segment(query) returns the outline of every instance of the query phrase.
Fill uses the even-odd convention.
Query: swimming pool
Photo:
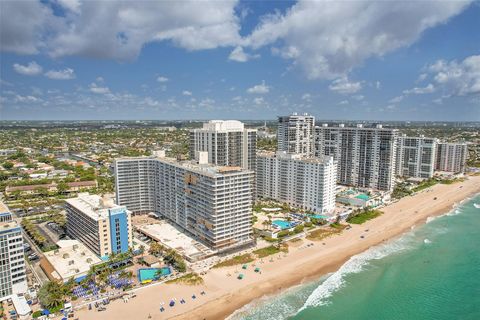
[[[312,218],[317,219],[322,219],[326,220],[330,217],[327,216],[315,214],[310,214],[312,215],[308,215]]]
[[[149,280],[157,280],[161,277],[171,274],[171,270],[170,267],[164,267],[160,268],[143,268],[138,270],[138,278],[139,282],[141,282]]]
[[[272,224],[277,226],[282,230],[291,228],[292,226],[289,222],[282,220],[274,220],[273,219]]]

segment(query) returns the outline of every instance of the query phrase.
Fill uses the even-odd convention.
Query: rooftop
[[[59,280],[66,281],[73,277],[75,278],[87,273],[92,265],[100,263],[101,261],[94,253],[77,240],[60,240],[57,244],[60,248],[55,250],[44,253],[45,258],[52,268],[45,268],[45,262],[41,267],[47,272],[51,274],[49,276]],[[50,269],[48,271],[44,269]]]
[[[243,131],[244,129],[244,125],[242,122],[235,120],[210,120],[209,122],[203,123],[203,127],[202,129],[198,129],[196,130],[203,131]]]
[[[93,219],[98,220],[107,218],[109,214],[109,209],[124,209],[126,212],[127,210],[125,206],[121,206],[114,204],[111,199],[105,199],[97,195],[91,195],[87,193],[79,193],[78,197],[66,200],[67,203],[89,216]]]
[[[213,253],[210,249],[178,228],[165,221],[160,221],[156,223],[136,226],[137,229],[148,236],[168,247],[176,250],[190,261],[194,261]]]
[[[291,154],[287,153],[284,151],[278,151],[276,152],[265,152],[259,153],[258,152],[257,157],[268,157],[282,159],[290,159],[304,162],[309,163],[315,163],[322,164],[331,161],[333,161],[333,157],[328,156],[322,157],[308,157],[302,156],[299,154]]]
[[[186,160],[180,161],[174,158],[159,156],[161,157],[129,157],[119,158],[115,160],[129,160],[148,159],[155,160],[173,165],[177,167],[185,169],[205,175],[213,177],[217,177],[224,176],[231,174],[242,173],[253,173],[253,171],[234,166],[218,166],[211,164],[206,163],[204,164],[200,164],[193,160]]]

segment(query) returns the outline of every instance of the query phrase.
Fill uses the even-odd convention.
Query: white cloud
[[[81,10],[81,7],[82,3],[78,0],[57,0],[58,3],[64,8],[78,14]]]
[[[461,1],[441,1],[433,3],[429,1],[416,1],[412,2],[398,1],[319,1],[301,0],[296,3],[283,14],[279,12],[262,17],[260,25],[256,27],[253,33],[244,40],[244,46],[249,46],[255,49],[264,46],[282,44],[281,48],[275,48],[272,52],[286,59],[294,59],[294,64],[302,69],[310,79],[324,78],[329,79],[337,78],[345,75],[354,68],[361,65],[366,59],[373,57],[380,57],[396,49],[410,45],[420,38],[421,34],[427,29],[445,22],[462,11],[470,3]]]
[[[358,101],[361,101],[365,99],[365,96],[361,95],[356,95],[352,96],[352,98]]]
[[[402,95],[398,96],[397,96],[389,100],[389,103],[394,104],[401,102],[404,98],[404,96]]]
[[[428,74],[424,73],[420,74],[416,81],[418,83],[423,81],[427,78]]]
[[[31,54],[44,51],[54,57],[77,55],[99,58],[111,58],[122,61],[135,59],[146,44],[158,41],[171,41],[174,45],[190,50],[210,49],[235,46],[241,41],[239,20],[235,10],[238,1],[92,1],[56,0],[67,12],[63,15],[54,15],[50,3],[37,1],[3,1],[0,20],[0,47],[6,51]]]
[[[265,84],[265,81],[262,81],[262,83],[247,89],[247,92],[251,94],[264,94],[269,93],[270,89],[270,87]]]
[[[13,66],[14,69],[17,73],[25,75],[32,76],[40,74],[43,70],[43,68],[34,61],[30,62],[26,66],[15,63]]]
[[[30,95],[26,96],[19,95],[15,95],[14,100],[14,102],[27,103],[35,103],[41,101],[41,99],[35,97]]]
[[[254,55],[246,53],[241,46],[238,46],[234,48],[234,50],[230,53],[229,58],[229,60],[231,60],[239,62],[245,62],[251,59],[255,59],[260,57],[260,55],[258,54],[254,54]]]
[[[45,76],[51,79],[58,80],[70,80],[75,78],[76,77],[73,69],[69,68],[67,68],[63,70],[51,70],[45,73]]]
[[[185,96],[191,96],[192,94],[192,92],[187,90],[185,90],[181,93]]]
[[[347,77],[343,77],[332,81],[332,82],[329,86],[329,90],[342,94],[352,94],[357,92],[361,90],[362,86],[361,82],[351,82]]]
[[[96,82],[101,83],[105,82],[104,81],[104,78],[100,76],[96,78]]]
[[[159,76],[158,78],[157,76],[157,81],[161,83],[164,83],[169,81],[169,80],[168,78],[163,76]]]
[[[448,62],[443,60],[439,60],[428,67],[428,70],[432,76],[437,85],[443,88],[447,94],[460,96],[472,94],[480,94],[480,55],[472,55],[459,62],[455,60]]]
[[[301,99],[305,101],[310,102],[312,97],[311,94],[307,93],[306,93],[302,95]]]
[[[407,95],[412,94],[427,94],[435,92],[435,88],[433,84],[432,85],[431,83],[424,87],[415,87],[411,89],[405,90],[402,92]]]
[[[108,94],[110,93],[110,89],[107,87],[100,87],[95,83],[91,83],[89,87],[89,89],[92,93],[99,94]]]
[[[253,100],[256,105],[261,105],[265,103],[265,101],[263,97],[256,97],[258,98],[254,98],[254,100]]]
[[[347,100],[343,100],[338,103],[340,105],[348,105],[349,103],[349,101]]]

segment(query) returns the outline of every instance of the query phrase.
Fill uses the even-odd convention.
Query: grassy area
[[[419,185],[412,189],[413,192],[417,192],[433,186],[437,184],[438,182],[437,180],[432,178],[424,181],[419,184]]]
[[[226,260],[215,265],[213,268],[227,267],[236,265],[248,263],[254,261],[254,257],[250,254],[244,254],[242,255],[233,257],[233,258]]]
[[[341,233],[342,229],[344,228],[320,228],[309,233],[306,238],[309,240],[314,241],[320,241],[333,235]]]
[[[263,248],[253,251],[254,254],[257,255],[258,258],[262,258],[275,254],[282,252],[288,252],[288,246],[284,245],[278,246],[272,246],[274,245],[267,247]]]
[[[383,214],[383,212],[379,210],[365,210],[347,219],[347,222],[354,224],[362,224],[367,221],[371,219],[375,218]]]
[[[461,182],[465,181],[465,179],[463,178],[457,178],[453,179],[445,179],[440,181],[441,184],[446,184],[448,185]]]
[[[165,283],[170,284],[176,283],[179,284],[194,285],[198,285],[203,284],[204,281],[202,277],[195,273],[189,273],[183,276],[172,280],[169,280]]]

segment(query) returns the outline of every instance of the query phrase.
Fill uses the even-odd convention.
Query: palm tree
[[[58,282],[54,281],[49,281],[44,284],[40,289],[38,293],[38,297],[42,305],[47,308],[55,308],[60,306],[63,302],[65,295],[65,291],[63,285]]]

